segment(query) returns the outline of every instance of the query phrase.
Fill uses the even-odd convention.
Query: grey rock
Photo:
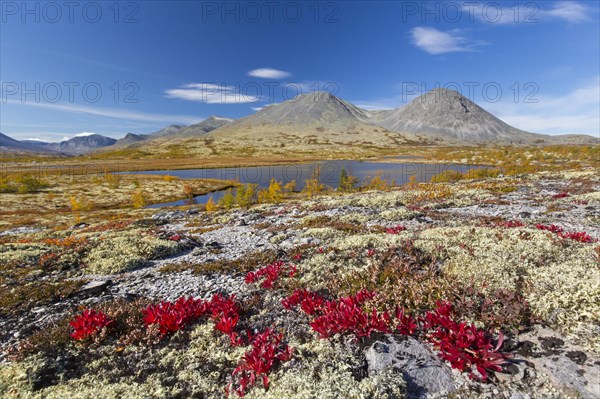
[[[241,220],[237,221],[236,226],[246,226],[247,224],[245,220],[243,219],[239,219]]]
[[[456,390],[451,371],[427,346],[412,337],[404,336],[387,335],[380,339],[376,340],[369,346],[364,351],[368,366],[368,372],[370,376],[389,368],[393,368],[400,372],[407,383],[410,398],[421,398],[433,394],[448,394]]]
[[[102,292],[106,290],[110,283],[110,279],[106,281],[91,281],[84,285],[79,289],[79,292],[88,294],[93,295],[91,294],[96,294]]]
[[[520,217],[526,219],[524,218],[529,218],[531,217],[531,213],[530,212],[526,212],[524,211],[519,214]]]
[[[566,340],[561,339],[557,332],[549,329],[537,326],[534,330],[523,335],[520,339],[527,339],[537,344],[545,353],[541,356],[527,358],[527,360],[534,364],[536,369],[547,376],[550,381],[562,392],[572,397],[579,397],[585,399],[596,399],[600,397],[600,369],[594,363],[600,360],[590,353],[586,354],[577,346],[570,343]]]

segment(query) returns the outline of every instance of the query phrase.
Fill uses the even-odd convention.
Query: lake
[[[360,182],[379,173],[388,181],[394,180],[397,185],[405,184],[413,174],[418,182],[429,182],[433,176],[448,170],[463,172],[473,169],[479,169],[483,166],[458,164],[441,164],[357,161],[349,160],[337,160],[335,161],[324,161],[302,164],[278,165],[251,167],[246,166],[181,170],[162,170],[131,172],[124,172],[133,174],[138,173],[176,176],[183,179],[196,178],[209,178],[227,180],[236,180],[242,183],[256,184],[262,188],[266,188],[272,178],[285,183],[296,179],[296,190],[302,190],[306,180],[311,178],[314,170],[318,167],[320,171],[320,181],[327,186],[335,188],[338,184],[340,172],[343,168],[351,175],[357,177]],[[216,201],[224,195],[224,191],[221,191],[194,197],[194,203],[203,204],[211,197]],[[190,200],[183,200],[150,205],[150,208],[191,204]]]

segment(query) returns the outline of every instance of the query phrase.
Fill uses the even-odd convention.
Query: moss
[[[25,282],[10,288],[6,288],[0,291],[0,314],[5,315],[31,308],[46,303],[64,299],[74,294],[84,282],[82,281],[65,280],[60,282],[40,281]]]

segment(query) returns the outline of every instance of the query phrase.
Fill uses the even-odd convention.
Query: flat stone
[[[368,366],[368,372],[370,376],[387,369],[393,368],[402,374],[408,386],[409,398],[422,398],[434,394],[448,394],[456,390],[451,371],[428,347],[414,338],[406,336],[387,335],[380,339],[376,340],[364,350]]]
[[[96,294],[105,291],[108,287],[110,283],[109,279],[106,281],[91,281],[81,287],[79,291],[80,292],[88,294]]]

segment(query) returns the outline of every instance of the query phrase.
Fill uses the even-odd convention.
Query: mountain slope
[[[35,143],[31,141],[22,142],[14,139],[4,134],[0,133],[0,150],[3,151],[19,153],[38,153],[49,154],[55,152],[50,149],[44,148],[45,143],[39,144],[40,142]]]
[[[74,155],[80,155],[105,147],[112,145],[117,141],[116,139],[96,134],[91,134],[83,136],[76,136],[64,141],[57,143],[52,143],[48,144],[43,148]]]
[[[188,126],[169,136],[173,138],[188,137],[192,137],[196,136],[203,135],[221,127],[231,124],[235,119],[226,118],[213,115],[199,123]]]
[[[507,124],[457,92],[452,90],[442,89],[436,89],[418,97],[404,107],[382,112],[372,119],[372,122],[394,131],[409,132],[441,137],[458,141],[473,142],[491,141],[496,142],[522,142],[534,140],[536,135],[515,128]]]
[[[173,134],[176,133],[182,129],[186,127],[185,126],[172,124],[173,125],[171,125],[156,132],[151,133],[143,136],[145,136],[149,138],[153,138],[160,137]]]
[[[429,144],[427,140],[412,134],[391,132],[369,123],[372,115],[368,112],[327,92],[316,92],[297,97],[279,104],[270,105],[253,114],[206,134],[204,144],[210,146],[213,153],[236,152],[236,148],[249,153],[287,153],[291,151],[351,153],[356,152],[373,151],[377,148],[384,148],[407,144]],[[186,145],[193,145],[196,143],[186,143]]]
[[[345,126],[359,122],[368,122],[371,117],[370,113],[327,92],[316,92],[308,94],[301,95],[279,104],[267,106],[256,113],[245,118],[240,119],[239,123],[245,125],[272,124],[270,125],[300,125]]]
[[[140,142],[148,139],[148,136],[130,133],[128,133],[122,138],[117,140],[111,147],[126,147],[132,144]]]
[[[418,97],[404,107],[374,113],[371,122],[393,131],[414,133],[442,138],[463,144],[487,142],[503,144],[509,143],[520,144],[562,143],[594,143],[594,137],[582,135],[551,136],[523,131],[507,124],[464,96],[455,91],[446,89],[436,89]]]

